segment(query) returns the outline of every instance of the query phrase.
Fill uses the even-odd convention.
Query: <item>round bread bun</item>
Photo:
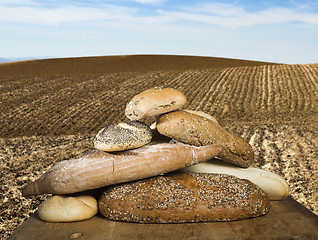
[[[125,112],[127,118],[131,120],[138,120],[153,116],[158,116],[158,115],[179,109],[185,105],[187,101],[186,96],[181,92],[175,89],[169,88],[156,87],[151,89],[146,90],[133,97],[131,101],[127,104]]]
[[[242,179],[246,179],[257,185],[266,193],[270,200],[282,200],[289,195],[289,188],[288,184],[284,178],[279,175],[272,172],[253,167],[245,168],[238,167],[215,159],[216,160],[200,163],[193,166],[187,167],[180,170],[182,172],[208,173],[229,174],[237,177]]]
[[[97,214],[98,210],[98,206],[97,202],[95,198],[90,196],[80,196],[72,197],[66,196],[56,195],[49,198],[42,202],[38,208],[38,212],[40,219],[49,222],[67,222],[80,221],[88,219],[92,217]]]
[[[121,151],[138,148],[147,144],[151,141],[152,137],[152,131],[148,125],[142,122],[136,121],[124,121],[126,122],[115,124],[111,124],[106,127],[98,132],[93,141],[95,148],[101,150],[109,152],[117,151]]]

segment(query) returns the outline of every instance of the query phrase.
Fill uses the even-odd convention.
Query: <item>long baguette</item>
[[[219,155],[224,149],[217,145],[210,145],[202,147],[196,147],[177,142],[169,143],[152,143],[137,149],[114,153],[109,153],[98,150],[87,154],[79,158],[60,162],[35,181],[26,186],[22,191],[23,195],[34,195],[47,193],[58,194],[66,194],[84,191],[119,183],[127,182],[158,175],[209,160]]]

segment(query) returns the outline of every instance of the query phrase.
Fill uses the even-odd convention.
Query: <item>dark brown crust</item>
[[[194,173],[173,173],[168,175],[154,177],[136,182],[122,184],[107,188],[104,192],[99,200],[99,208],[102,214],[108,219],[120,221],[146,223],[176,223],[197,222],[220,221],[227,221],[236,220],[260,216],[265,214],[269,211],[270,207],[268,199],[265,193],[256,185],[247,180],[237,178],[233,176],[222,174]]]

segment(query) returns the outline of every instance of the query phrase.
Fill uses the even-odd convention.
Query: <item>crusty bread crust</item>
[[[186,96],[181,92],[175,89],[169,88],[156,87],[151,89],[146,90],[133,97],[131,101],[127,105],[125,111],[126,117],[132,120],[139,120],[147,117],[160,115],[161,114],[179,109],[185,105],[187,101]]]
[[[265,214],[270,210],[270,205],[266,194],[256,185],[247,180],[237,178],[233,176],[221,174],[195,173],[174,173],[129,183],[108,187],[104,192],[99,200],[99,211],[108,219],[120,221],[144,223],[174,223],[197,222],[220,221],[228,221],[248,218],[260,216]]]
[[[132,181],[158,175],[209,160],[217,156],[222,152],[223,148],[217,145],[212,145],[201,147],[192,146],[177,142],[165,143],[155,143],[153,142],[140,148],[121,152],[109,153],[99,150],[86,154],[80,158],[60,162],[49,170],[36,181],[29,184],[23,190],[23,195],[34,195],[47,193],[58,194],[68,194],[102,187],[114,184]]]
[[[214,118],[208,118],[201,113],[198,114],[194,111],[186,111],[180,110],[173,112],[167,113],[160,116],[157,121],[157,129],[159,133],[166,136],[191,145],[200,146],[215,144],[221,145],[224,149],[223,153],[219,156],[222,160],[241,167],[248,167],[253,163],[254,157],[254,153],[252,147],[244,139],[237,135],[227,131],[221,127]]]

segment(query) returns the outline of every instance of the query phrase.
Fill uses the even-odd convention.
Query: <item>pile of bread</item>
[[[287,196],[289,189],[285,180],[278,175],[264,170],[250,167],[254,160],[254,154],[250,145],[241,137],[227,131],[211,116],[202,112],[182,110],[187,102],[186,96],[180,91],[170,88],[152,88],[136,95],[127,105],[125,113],[129,121],[109,125],[98,132],[94,139],[95,150],[79,158],[60,162],[49,170],[36,181],[29,184],[23,190],[23,195],[53,194],[38,207],[38,215],[43,220],[53,222],[64,222],[86,220],[99,212],[105,217],[112,220],[143,223],[172,223],[222,221],[228,221],[256,217],[266,214],[270,208],[270,200],[281,200]],[[97,198],[87,195],[87,190],[100,189],[101,193]],[[148,118],[156,118],[155,123],[149,126],[142,121]]]

